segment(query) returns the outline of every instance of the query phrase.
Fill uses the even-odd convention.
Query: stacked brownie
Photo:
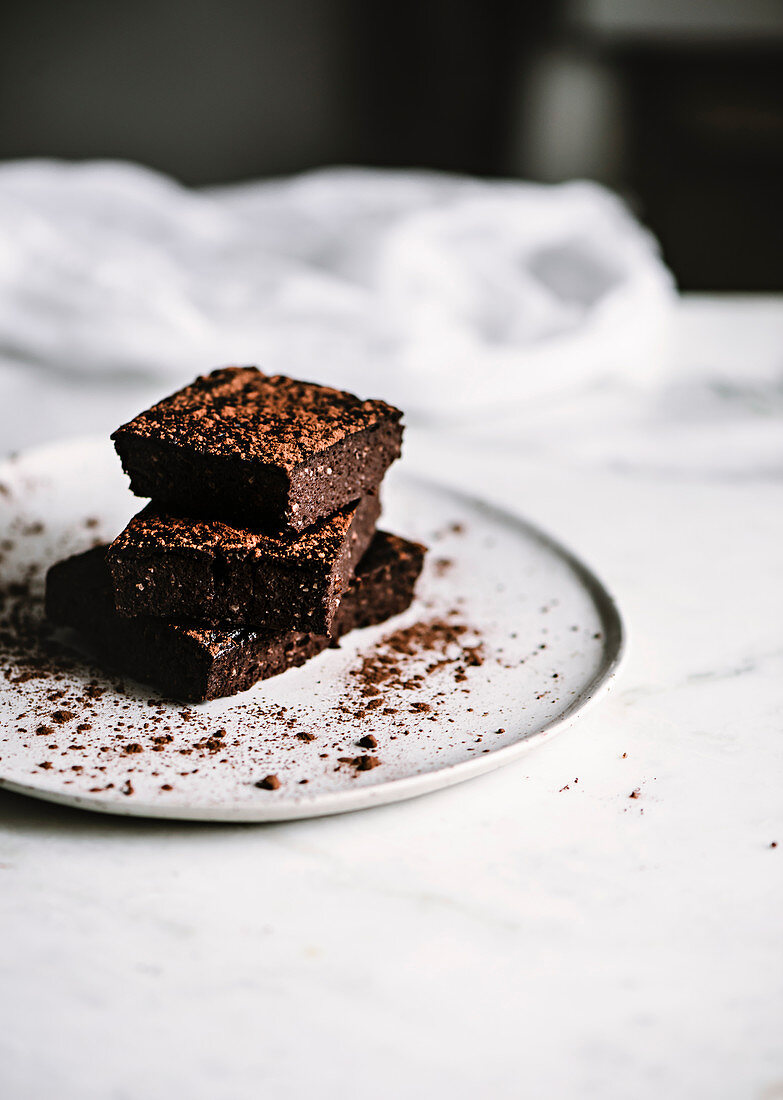
[[[379,488],[385,472],[401,451],[401,412],[386,403],[279,376],[270,377],[251,367],[215,370],[145,411],[112,435],[134,493],[152,499],[109,547],[101,547],[54,565],[47,578],[47,613],[54,622],[77,628],[98,646],[111,664],[175,697],[195,701],[233,694],[315,655],[348,631],[385,620],[409,606],[425,552],[422,546],[375,529],[380,512]]]

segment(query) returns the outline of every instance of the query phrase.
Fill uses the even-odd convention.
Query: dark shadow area
[[[144,839],[192,830],[200,833],[207,829],[247,828],[246,824],[238,825],[129,817],[106,814],[56,804],[32,797],[0,789],[0,829],[23,832],[28,835],[49,835],[55,830],[60,836],[69,835],[93,834],[98,830],[111,835],[125,836],[131,833]]]
[[[644,216],[659,237],[665,256],[682,287],[722,291],[783,289],[783,217],[780,209],[783,192],[783,52],[779,44],[731,43],[718,47],[621,50],[617,61],[625,81],[633,124],[629,129],[627,174],[629,187],[642,198]]]

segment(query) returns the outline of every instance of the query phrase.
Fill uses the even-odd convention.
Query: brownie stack
[[[270,377],[249,366],[217,370],[168,397],[117,430],[112,437],[135,494],[152,499],[109,547],[99,547],[53,566],[47,578],[47,615],[56,623],[80,629],[104,653],[107,661],[175,698],[194,701],[230,695],[314,656],[348,631],[385,620],[409,606],[425,552],[422,546],[375,529],[380,513],[379,488],[385,472],[401,452],[401,411],[383,402],[280,376]]]

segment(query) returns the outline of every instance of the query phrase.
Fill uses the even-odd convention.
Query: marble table
[[[569,401],[536,406],[467,433],[413,427],[409,434],[406,463],[495,499],[544,526],[584,555],[614,590],[629,623],[632,653],[610,696],[567,731],[510,768],[413,802],[351,815],[276,826],[217,827],[106,819],[0,793],[0,1095],[5,1100],[243,1100],[247,1098],[547,1097],[777,1100],[783,1096],[783,635],[783,298],[685,298],[675,319],[672,362],[650,386],[597,385]],[[76,432],[108,430],[159,389],[149,382],[90,383],[7,361],[0,369],[0,438],[7,450]]]

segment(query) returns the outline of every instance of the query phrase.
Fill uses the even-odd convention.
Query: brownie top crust
[[[402,416],[400,410],[380,400],[362,400],[350,393],[313,383],[302,382],[283,376],[267,376],[254,367],[227,367],[199,377],[192,383],[143,412],[114,432],[112,439],[125,435],[185,447],[191,451],[224,457],[255,460],[291,471],[348,437],[384,423],[397,424]]]
[[[124,554],[153,555],[162,550],[258,554],[268,559],[306,567],[335,561],[359,513],[360,518],[370,511],[377,519],[377,497],[370,494],[302,532],[293,531],[270,535],[248,528],[233,526],[218,520],[199,520],[175,516],[156,507],[154,503],[149,504],[132,519],[111,546],[111,554],[119,560]]]

